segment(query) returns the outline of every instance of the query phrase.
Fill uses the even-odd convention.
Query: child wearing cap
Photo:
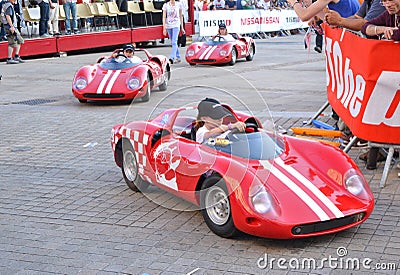
[[[232,35],[228,33],[225,23],[220,23],[219,26],[218,33],[217,35],[212,37],[213,40],[218,37],[222,37],[227,41],[234,41],[235,39]]]
[[[211,98],[204,98],[198,105],[198,129],[196,133],[196,141],[201,143],[211,137],[219,137],[224,138],[231,130],[236,128],[238,131],[243,132],[245,129],[245,123],[238,121],[232,124],[231,123],[227,125],[222,124],[224,117],[231,115],[230,111],[223,107],[218,100]]]

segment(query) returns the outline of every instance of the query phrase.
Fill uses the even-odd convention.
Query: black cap
[[[223,107],[218,100],[211,98],[204,98],[198,105],[198,116],[201,117],[205,116],[209,117],[213,119],[220,119],[226,116],[227,116],[231,115],[230,111]]]
[[[224,23],[220,23],[219,26],[219,28],[226,28],[226,24]]]
[[[134,51],[135,49],[133,45],[131,44],[127,44],[123,46],[123,47],[124,52],[126,50],[130,50]]]

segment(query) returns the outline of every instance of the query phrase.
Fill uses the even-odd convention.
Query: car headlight
[[[115,141],[114,140],[115,130],[116,129],[112,128],[110,138],[111,142]]]
[[[220,50],[219,55],[222,56],[226,56],[227,55],[227,51],[225,50]]]
[[[133,77],[128,80],[127,85],[129,89],[133,90],[137,89],[140,85],[140,81],[137,77]]]
[[[268,213],[274,215],[272,216],[277,216],[277,213],[278,209],[277,204],[275,200],[267,190],[264,185],[258,182],[254,182],[250,188],[249,192],[249,196],[251,203],[253,207],[256,212],[263,215]]]
[[[194,50],[189,50],[188,49],[187,54],[188,57],[192,57],[194,54],[195,53]]]
[[[363,177],[355,170],[353,169],[349,169],[344,175],[343,179],[345,188],[352,194],[360,198],[365,199],[369,199],[368,193],[365,187],[365,181]]]
[[[76,79],[74,85],[75,89],[80,90],[84,89],[87,85],[88,84],[86,79],[82,77],[80,77]]]

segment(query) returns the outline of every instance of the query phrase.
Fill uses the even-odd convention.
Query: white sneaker
[[[175,58],[174,63],[176,63],[176,64],[181,62],[181,59],[176,59]]]

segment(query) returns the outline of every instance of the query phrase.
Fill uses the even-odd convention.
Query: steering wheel
[[[213,40],[216,41],[217,41],[217,37],[218,39],[218,41],[225,41],[225,38],[220,35],[216,35]]]
[[[258,132],[258,125],[254,123],[250,122],[246,122],[245,125],[245,132],[248,133]]]
[[[131,59],[129,58],[124,54],[120,52],[115,56],[114,60],[118,59],[120,57],[124,58],[122,62],[120,63],[132,63]]]
[[[230,134],[236,134],[241,133],[241,134],[245,133],[249,133],[258,132],[258,125],[254,123],[250,122],[246,122],[245,125],[245,130],[244,132],[240,132],[237,128],[235,128],[232,130],[231,130]]]

